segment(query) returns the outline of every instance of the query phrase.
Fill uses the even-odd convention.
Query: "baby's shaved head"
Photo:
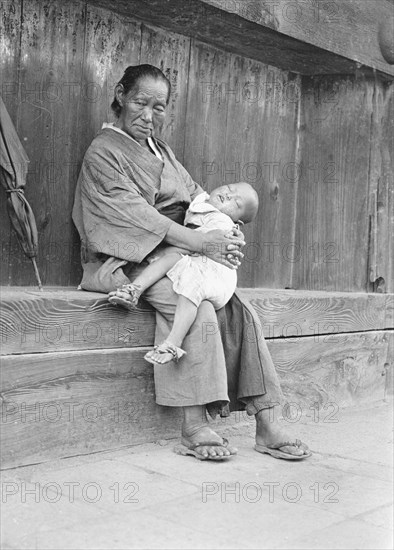
[[[259,205],[259,200],[258,195],[255,189],[249,184],[244,182],[241,182],[235,185],[241,186],[244,190],[245,203],[244,204],[244,213],[240,216],[240,220],[245,224],[250,223],[256,216],[258,211]]]

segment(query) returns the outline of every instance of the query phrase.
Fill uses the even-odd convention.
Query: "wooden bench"
[[[171,408],[156,406],[154,399],[153,369],[142,357],[153,343],[155,323],[154,311],[148,305],[132,313],[109,304],[103,294],[91,293],[60,287],[48,288],[41,292],[32,288],[2,287],[1,336],[2,340],[1,377],[2,416],[1,423],[3,468],[176,437],[180,426],[180,412]],[[248,297],[258,312],[268,344],[279,374],[287,402],[293,403],[293,414],[310,414],[324,406],[326,415],[340,407],[384,398],[391,391],[393,331],[393,295],[385,294],[333,293],[288,290],[242,289],[241,293]]]

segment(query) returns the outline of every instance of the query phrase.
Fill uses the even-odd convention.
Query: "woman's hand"
[[[238,252],[245,245],[244,236],[243,232],[238,228],[234,227],[232,231],[232,234],[236,237],[241,240],[243,244],[241,245],[229,244],[227,248],[230,252],[230,253],[227,254],[227,258],[237,269],[241,264],[241,259],[244,256],[241,252],[241,256],[237,256],[232,253],[231,252],[237,250]]]
[[[203,234],[204,238],[202,253],[211,259],[228,267],[233,269],[237,269],[241,263],[241,260],[244,256],[240,250],[246,244],[242,232],[234,228],[232,232],[221,230],[213,230]]]

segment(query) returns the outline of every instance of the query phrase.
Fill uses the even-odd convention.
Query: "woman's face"
[[[145,77],[137,81],[139,82],[125,95],[122,86],[118,86],[116,90],[116,96],[122,108],[119,118],[115,125],[124,131],[144,146],[148,137],[153,137],[164,121],[168,97],[168,88],[166,83],[160,79],[156,79],[151,77]]]

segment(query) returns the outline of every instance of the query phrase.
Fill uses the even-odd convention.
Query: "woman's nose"
[[[151,122],[152,120],[152,114],[153,116],[152,110],[148,107],[146,107],[143,111],[141,116],[145,122]]]

